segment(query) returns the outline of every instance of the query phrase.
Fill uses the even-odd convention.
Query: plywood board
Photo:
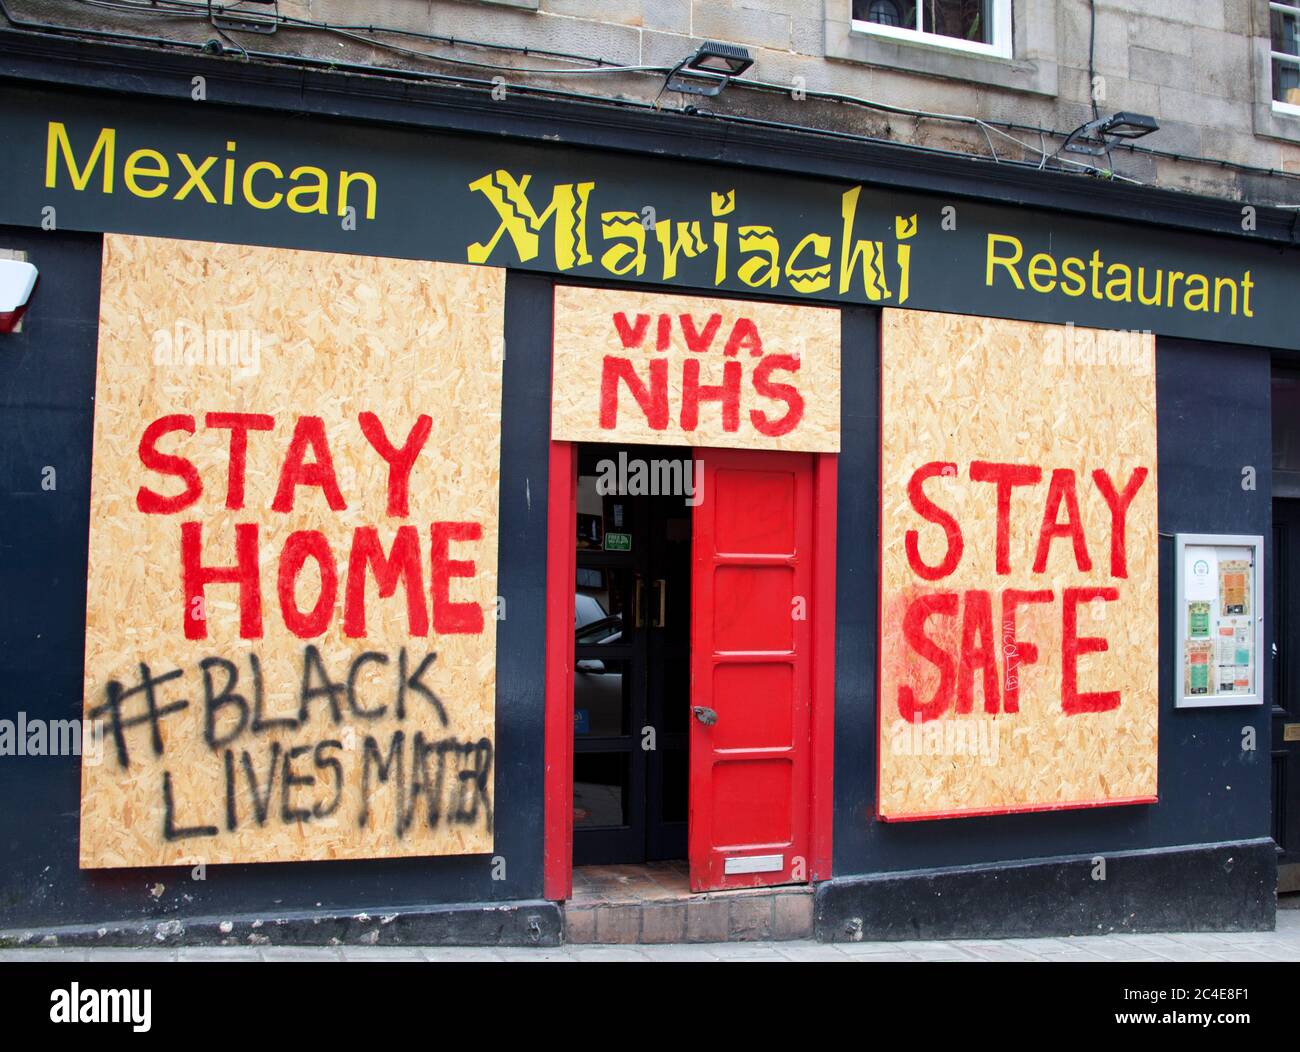
[[[821,452],[838,452],[840,413],[840,320],[835,309],[725,299],[560,286],[555,293],[552,405],[552,439],[583,442],[617,442]]]
[[[1158,574],[1154,338],[1149,335],[901,310],[884,311],[882,336],[881,567],[879,815],[890,820],[1153,800],[1157,789],[1158,665]]]
[[[504,272],[489,268],[139,237],[105,236],[94,433],[85,666],[85,715],[105,728],[101,761],[83,764],[80,858],[83,868],[488,853],[493,845],[495,630]],[[410,451],[408,485],[403,489],[402,448]]]

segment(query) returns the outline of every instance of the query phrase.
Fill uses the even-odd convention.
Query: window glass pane
[[[574,672],[574,695],[575,737],[619,736],[629,733],[631,676],[629,662],[579,657],[576,662]]]
[[[1274,57],[1272,64],[1273,72],[1273,99],[1300,107],[1300,66],[1288,61]]]
[[[991,0],[925,0],[922,4],[922,29],[926,32],[976,43],[992,43],[992,30],[990,14]]]
[[[689,782],[688,755],[687,750],[668,750],[664,756],[664,787],[663,820],[667,822],[686,822],[688,817]]]
[[[680,733],[688,730],[691,716],[691,698],[689,649],[681,647],[672,659],[666,662],[663,669],[664,695],[663,718],[664,730],[669,733]]]
[[[634,601],[634,575],[629,571],[607,568],[577,567],[575,584],[575,644],[579,646],[626,644],[631,641],[624,631],[634,626],[632,605]]]
[[[626,753],[577,753],[574,758],[574,827],[589,828],[628,825],[626,809],[629,793],[631,756]]]
[[[617,494],[603,494],[599,486],[601,478],[598,474],[579,473],[577,495],[576,547],[578,551],[631,551],[635,529],[631,514],[632,508],[627,499]]]
[[[1274,494],[1295,497],[1300,496],[1300,373],[1280,372],[1272,376],[1271,399],[1273,470]]]
[[[1271,46],[1273,51],[1293,55],[1300,55],[1300,12],[1294,13],[1275,10],[1270,11],[1271,30]]]
[[[917,29],[916,3],[903,0],[853,0],[853,19],[898,28]]]

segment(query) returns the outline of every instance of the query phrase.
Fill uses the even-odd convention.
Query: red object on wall
[[[570,898],[572,886],[573,832],[573,693],[575,542],[577,462],[577,447],[569,443],[551,442],[549,454],[547,527],[548,531],[544,813],[544,896],[555,901]]]
[[[815,455],[814,481],[813,543],[814,547],[812,620],[813,650],[811,737],[812,850],[810,878],[815,881],[830,879],[832,875],[835,740],[834,735],[837,545],[838,493],[838,458],[836,454],[824,453]]]
[[[31,298],[39,281],[39,276],[35,267],[25,261],[7,259],[0,262],[5,269],[0,279],[0,300],[4,300],[7,309],[0,310],[0,334],[8,334],[15,331],[27,310]]]
[[[814,457],[808,454],[708,449],[700,454],[703,498],[694,515],[692,601],[689,856],[691,889],[700,891],[805,882],[813,878],[811,829],[814,571]]]

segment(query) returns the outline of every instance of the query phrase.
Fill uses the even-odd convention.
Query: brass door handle
[[[659,607],[657,620],[652,623],[652,627],[661,629],[665,627],[666,623],[666,579],[657,579],[655,583],[658,590],[658,605]]]
[[[692,712],[695,718],[702,724],[706,726],[710,726],[717,723],[718,717],[716,711],[709,707],[696,705],[692,707]]]
[[[638,575],[635,580],[634,599],[634,627],[639,628],[643,627],[643,579]]]

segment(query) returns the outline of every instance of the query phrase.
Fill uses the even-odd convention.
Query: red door
[[[697,480],[703,499],[695,509],[693,525],[689,851],[691,889],[697,891],[772,885],[809,880],[810,715],[812,684],[812,616],[813,455],[763,451],[706,450],[698,454]]]

